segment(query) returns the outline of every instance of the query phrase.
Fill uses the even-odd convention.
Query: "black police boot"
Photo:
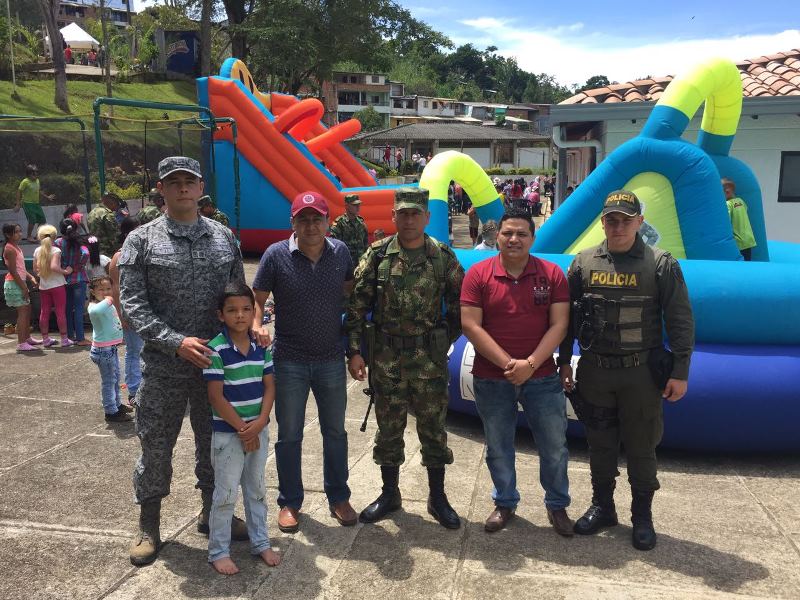
[[[430,490],[427,506],[428,512],[444,527],[450,529],[458,529],[460,526],[460,518],[449,503],[444,490],[445,467],[428,467],[429,490]]]
[[[631,520],[633,525],[632,538],[632,544],[637,550],[647,551],[653,549],[656,544],[657,538],[652,519],[652,502],[655,491],[648,491],[632,489]]]
[[[401,494],[398,486],[399,478],[399,466],[381,466],[381,472],[383,483],[382,491],[379,497],[372,503],[362,510],[359,516],[359,520],[363,523],[373,523],[381,520],[387,516],[388,514],[401,508],[402,504]]]
[[[607,484],[593,484],[593,491],[592,504],[583,516],[577,520],[573,528],[575,533],[582,535],[592,535],[597,533],[600,529],[618,525],[618,520],[615,508],[613,497],[615,486],[615,482],[613,481]]]

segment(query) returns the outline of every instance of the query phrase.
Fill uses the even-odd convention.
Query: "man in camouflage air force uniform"
[[[162,216],[162,208],[164,204],[164,200],[163,197],[157,188],[152,188],[148,195],[149,204],[140,210],[136,217],[142,225]]]
[[[115,213],[120,206],[120,199],[116,194],[110,193],[105,193],[101,199],[101,204],[92,209],[87,216],[87,225],[89,233],[97,238],[99,247],[100,253],[111,258],[119,248],[119,237],[120,233],[119,226],[115,217]]]
[[[130,559],[134,565],[150,564],[156,558],[160,545],[159,528],[161,499],[169,494],[172,471],[172,453],[183,421],[188,401],[191,425],[195,438],[195,472],[202,495],[203,509],[197,525],[199,532],[208,533],[208,518],[214,487],[211,453],[212,421],[202,369],[210,364],[206,342],[219,332],[220,324],[216,314],[218,302],[226,285],[232,282],[245,283],[242,261],[231,231],[216,222],[197,216],[197,201],[204,188],[197,160],[184,157],[169,157],[160,162],[158,187],[166,200],[167,210],[164,216],[136,229],[127,237],[119,260],[121,305],[126,318],[145,343],[143,353],[143,382],[137,394],[136,430],[143,450],[133,473],[135,497],[141,509],[139,531],[130,548]],[[247,539],[243,521],[233,519],[233,539]]]
[[[350,253],[353,265],[358,265],[359,261],[369,244],[368,239],[368,234],[364,219],[359,215],[361,204],[361,200],[357,194],[346,194],[345,199],[345,213],[336,218],[330,229],[331,236],[344,242],[347,246]]]
[[[200,215],[218,222],[227,227],[229,226],[229,222],[228,217],[215,206],[210,196],[204,195],[198,200],[198,207]]]
[[[393,217],[399,233],[371,245],[364,254],[355,273],[355,282],[347,314],[349,370],[354,378],[364,381],[366,370],[360,351],[367,313],[372,311],[375,332],[374,357],[370,379],[375,395],[375,409],[378,426],[373,455],[375,461],[381,468],[384,488],[378,499],[363,510],[359,517],[362,522],[376,522],[402,505],[398,486],[399,468],[404,461],[404,434],[409,406],[413,406],[421,448],[422,464],[427,467],[430,491],[427,510],[443,526],[454,529],[460,526],[459,517],[450,505],[444,492],[445,465],[453,463],[453,455],[447,444],[444,426],[447,409],[447,354],[450,344],[461,334],[459,298],[464,271],[449,247],[424,234],[430,215],[428,211],[428,191],[416,188],[400,188],[395,194]]]
[[[572,400],[585,426],[590,452],[591,481],[593,489],[592,505],[574,527],[576,533],[588,535],[618,523],[613,499],[620,442],[625,446],[629,482],[632,490],[632,544],[638,550],[650,550],[657,544],[651,510],[654,493],[659,487],[655,449],[663,434],[663,401],[676,402],[685,395],[694,340],[694,323],[687,290],[679,264],[668,252],[645,244],[639,232],[643,219],[640,202],[633,193],[620,190],[608,195],[600,219],[607,239],[600,245],[580,252],[569,268],[568,276],[573,312],[569,331],[560,348],[558,361],[562,382],[567,392],[574,389],[571,364],[573,341],[577,336],[581,351],[577,376],[578,391]],[[663,347],[663,326],[668,334],[671,356]]]

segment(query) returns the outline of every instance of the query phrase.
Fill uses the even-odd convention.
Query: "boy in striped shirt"
[[[218,316],[223,323],[223,331],[209,342],[211,365],[203,370],[203,377],[208,383],[208,396],[213,415],[211,460],[214,471],[215,485],[209,521],[209,561],[218,573],[230,576],[240,571],[230,557],[231,521],[240,483],[242,488],[252,555],[258,556],[271,567],[280,563],[280,555],[271,549],[266,523],[267,511],[265,499],[265,469],[268,451],[268,423],[275,396],[272,357],[270,351],[259,346],[251,336],[255,300],[252,290],[244,284],[230,284],[225,290],[218,307]]]

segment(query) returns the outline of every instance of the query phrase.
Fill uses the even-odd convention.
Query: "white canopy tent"
[[[77,24],[73,22],[61,29],[60,32],[65,42],[74,50],[88,50],[92,48],[99,49],[100,43]],[[49,35],[46,39],[46,44],[50,45]]]

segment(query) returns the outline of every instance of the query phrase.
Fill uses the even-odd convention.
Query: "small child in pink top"
[[[99,367],[101,378],[102,400],[106,422],[122,422],[131,421],[132,408],[122,403],[120,391],[120,373],[117,347],[122,341],[122,326],[112,299],[112,284],[109,276],[94,278],[90,283],[92,298],[88,310],[93,329],[93,340],[89,358]]]

